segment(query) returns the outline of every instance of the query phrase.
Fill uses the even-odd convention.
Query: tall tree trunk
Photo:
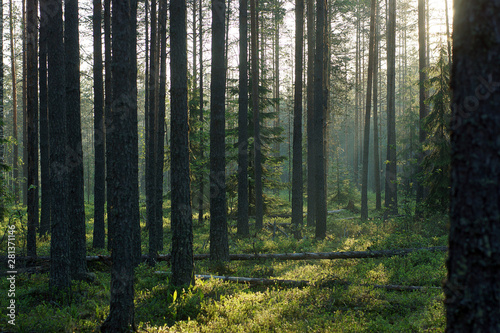
[[[395,41],[396,5],[395,0],[389,0],[387,34],[387,57],[388,61],[387,78],[387,158],[386,169],[385,192],[385,206],[387,213],[397,215],[397,170],[396,147],[395,105]]]
[[[251,75],[252,79],[252,105],[253,115],[254,137],[254,163],[255,185],[255,203],[256,215],[255,228],[258,230],[262,229],[263,225],[263,195],[262,172],[261,140],[260,135],[260,116],[259,105],[260,101],[259,94],[259,56],[258,33],[258,10],[256,0],[250,0],[251,24],[251,61],[252,71]]]
[[[166,108],[165,104],[166,100],[166,51],[167,11],[168,9],[166,0],[160,0],[159,15],[159,28],[160,48],[159,52],[160,62],[159,95],[157,125],[157,146],[156,161],[155,165],[156,169],[156,200],[157,236],[157,243],[159,252],[163,250],[163,178],[164,156],[165,123],[165,118]]]
[[[381,210],[381,195],[380,162],[379,144],[378,113],[378,83],[379,61],[379,15],[379,6],[377,2],[376,7],[376,11],[377,13],[375,21],[375,35],[374,58],[373,81],[373,123],[374,135],[373,133],[374,141],[374,177],[375,183],[376,205],[376,210]]]
[[[37,49],[38,40],[37,36],[38,16],[38,5],[37,0],[27,0],[27,55],[26,53],[27,60],[27,108],[26,106],[27,116],[28,140],[25,146],[27,148],[28,156],[27,162],[28,170],[28,177],[27,182],[28,190],[28,204],[27,211],[28,215],[27,246],[27,254],[30,256],[36,256],[36,231],[39,221],[38,157],[38,72]]]
[[[158,75],[157,40],[157,11],[156,0],[153,0],[151,4],[151,36],[150,40],[151,44],[150,49],[150,72],[148,92],[149,96],[148,133],[146,164],[146,195],[147,225],[149,228],[149,261],[150,265],[154,265],[155,260],[158,250],[158,227],[157,210],[156,206],[157,202],[156,197],[157,192],[156,187],[156,166],[158,147]]]
[[[314,187],[315,181],[315,172],[313,168],[314,164],[314,146],[313,142],[314,132],[314,62],[315,36],[315,25],[314,4],[314,0],[307,0],[307,41],[308,45],[307,56],[307,107],[307,161],[307,226],[315,226],[315,205],[316,201],[315,196],[316,191]]]
[[[149,83],[150,85],[149,76],[150,63],[149,54],[150,51],[149,46],[150,37],[149,32],[149,13],[150,11],[149,6],[150,0],[145,0],[145,66],[145,72],[144,85],[145,89],[144,100],[144,141],[144,148],[145,154],[144,159],[143,182],[143,188],[144,194],[146,197],[147,189],[147,170],[147,164],[146,160],[148,159],[149,149],[148,145],[149,141]],[[149,222],[146,218],[146,228],[149,229]]]
[[[248,181],[248,89],[248,4],[247,0],[240,0],[239,7],[239,38],[240,43],[239,66],[239,100],[238,123],[238,219],[237,230],[239,235],[245,236],[249,235],[249,204]]]
[[[425,69],[427,64],[426,55],[426,42],[425,19],[425,0],[419,0],[418,5],[418,20],[419,42],[419,142],[421,146],[418,158],[417,173],[418,175],[416,185],[416,215],[422,215],[422,205],[424,198],[424,188],[422,183],[423,173],[422,163],[424,155],[423,146],[426,139],[426,133],[424,129],[424,123],[427,112],[425,103],[426,97],[425,87],[426,77]]]
[[[494,1],[481,0],[477,1],[455,1],[455,7],[453,38],[453,61],[451,85],[453,93],[452,102],[451,143],[452,147],[451,164],[451,199],[448,271],[448,280],[445,285],[447,317],[447,332],[498,332],[500,325],[500,308],[498,304],[500,292],[498,259],[500,255],[500,213],[498,183],[500,176],[500,169],[496,166],[500,164],[500,143],[498,139],[500,119],[499,107],[500,103],[499,87],[500,67],[500,33],[497,27],[500,21],[500,3]]]
[[[112,69],[111,64],[112,60],[111,43],[111,0],[104,0],[104,35],[105,57],[105,70],[104,85],[105,91],[104,108],[105,130],[105,142],[108,142],[108,135],[112,128],[111,118],[113,94],[112,85]],[[112,247],[113,233],[112,227],[109,223],[109,218],[108,221],[108,235],[107,233],[108,242],[107,246],[110,251]],[[107,211],[108,213],[110,209],[110,202],[106,199]],[[106,162],[108,155],[107,145],[105,145],[106,151]],[[106,198],[108,194],[106,186],[105,187]],[[106,163],[106,174],[107,172],[107,161]]]
[[[200,71],[199,103],[200,141],[200,150],[201,170],[199,176],[199,192],[200,194],[198,202],[198,222],[202,224],[204,219],[203,217],[204,207],[203,209],[204,199],[204,189],[205,185],[204,180],[205,159],[204,154],[204,114],[204,103],[203,70],[203,19],[202,0],[200,0],[199,9],[199,37],[200,41],[199,45]]]
[[[172,203],[171,219],[172,223],[172,283],[177,286],[194,283],[193,235],[192,226],[190,187],[188,120],[187,70],[187,34],[186,11],[186,2],[182,0],[172,0],[170,4],[171,62],[171,129]]]
[[[18,164],[19,154],[18,129],[18,116],[17,87],[16,66],[16,62],[14,44],[14,24],[13,19],[14,15],[13,6],[13,0],[10,0],[9,5],[9,22],[10,38],[11,60],[11,71],[12,93],[13,115],[13,133],[12,135],[14,140],[13,149],[13,186],[14,198],[15,202],[19,202],[19,180],[18,182],[19,174]]]
[[[26,207],[28,204],[28,172],[28,130],[27,126],[28,122],[27,101],[27,89],[28,91],[27,82],[27,39],[28,39],[26,26],[27,22],[26,0],[22,0],[22,22],[21,26],[22,34],[22,82],[22,125],[23,131],[22,148],[23,146],[22,171],[23,177],[21,182],[22,184],[22,202]]]
[[[104,121],[104,98],[103,75],[102,42],[101,38],[102,10],[102,5],[101,0],[93,0],[93,32],[94,54],[93,80],[94,86],[94,145],[95,155],[94,178],[94,215],[93,248],[105,248],[105,228],[104,217],[105,195],[105,144]]]
[[[46,5],[46,1],[40,1],[40,16],[39,39],[39,107],[40,121],[39,125],[40,139],[40,171],[41,199],[40,222],[39,235],[43,236],[49,233],[50,229],[51,190],[50,179],[49,125],[48,104],[47,77],[47,22],[48,18]]]
[[[371,0],[371,7],[370,29],[369,46],[369,58],[368,62],[367,85],[366,104],[364,130],[363,157],[362,182],[361,211],[361,219],[365,221],[368,217],[368,164],[370,144],[370,118],[372,97],[373,77],[373,73],[375,65],[375,59],[374,55],[375,49],[377,8],[376,0]]]
[[[51,248],[50,275],[49,284],[53,293],[68,290],[70,286],[70,256],[68,207],[67,203],[68,193],[68,173],[67,162],[66,95],[65,72],[65,58],[63,31],[62,3],[58,0],[48,0],[47,5],[49,18],[48,23],[48,83],[50,136],[50,153],[51,167],[50,174],[52,195],[51,208]]]
[[[326,0],[316,0],[316,45],[314,57],[314,122],[314,130],[313,143],[315,148],[314,153],[314,161],[313,168],[315,176],[315,182],[314,186],[316,194],[315,197],[315,213],[316,239],[324,239],[326,235],[326,200],[325,185],[324,140],[324,125],[325,121],[324,106],[325,101],[324,90],[324,45],[325,23],[325,18],[324,13],[326,9]]]
[[[211,91],[210,148],[210,214],[211,218],[210,225],[210,257],[213,262],[221,262],[229,260],[229,246],[228,241],[227,218],[226,182],[225,175],[225,90],[226,74],[224,53],[225,13],[225,5],[224,0],[214,0],[212,3],[212,58]]]
[[[110,227],[114,230],[112,244],[111,295],[109,315],[101,327],[101,332],[123,332],[135,329],[134,324],[134,225],[137,214],[136,191],[138,181],[137,174],[137,137],[132,133],[137,132],[136,103],[133,79],[135,75],[130,73],[137,70],[133,67],[134,62],[132,48],[132,40],[136,35],[135,0],[113,0],[112,29],[112,67],[113,109],[108,120],[111,125],[107,134],[108,144],[107,183],[108,191],[107,195],[109,204],[108,219]]]
[[[4,91],[3,54],[3,37],[0,40],[0,59],[3,59],[0,62],[0,164],[3,166],[5,162],[5,154],[4,133]],[[4,21],[3,16],[3,0],[0,0],[0,36],[3,36],[3,26]],[[5,198],[3,195],[0,199],[0,221],[4,221]],[[5,186],[5,174],[2,169],[0,172],[0,186],[2,186],[2,191]]]
[[[295,228],[294,237],[299,240],[301,237],[300,227],[303,223],[303,186],[302,153],[302,94],[303,86],[302,82],[303,70],[303,46],[304,24],[304,0],[297,0],[295,9],[296,27],[295,52],[295,81],[294,104],[293,139],[293,164],[292,187],[292,224]]]
[[[66,0],[64,13],[65,15],[65,27],[64,32],[65,36],[64,47],[65,45],[66,77],[67,128],[68,170],[69,187],[68,200],[68,216],[71,216],[70,223],[70,246],[71,272],[72,278],[80,279],[84,276],[87,270],[85,257],[86,255],[86,242],[84,196],[84,181],[83,158],[80,113],[80,67],[78,19],[78,0]]]

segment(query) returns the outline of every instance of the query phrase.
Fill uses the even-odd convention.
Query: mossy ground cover
[[[311,285],[299,288],[268,286],[257,287],[216,280],[203,281],[196,279],[196,286],[176,289],[169,285],[169,275],[154,272],[170,272],[169,263],[161,262],[152,268],[143,263],[136,270],[135,288],[136,324],[139,331],[150,332],[443,332],[445,325],[444,297],[441,288],[431,288],[421,291],[389,291],[372,285],[394,285],[440,287],[446,274],[446,253],[422,250],[403,257],[370,259],[280,261],[276,260],[234,261],[222,267],[211,265],[209,261],[196,261],[196,274],[206,274],[278,279],[309,280]],[[303,239],[298,241],[271,227],[248,238],[236,237],[235,221],[230,221],[230,253],[278,253],[374,250],[447,245],[446,218],[440,217],[418,220],[403,217],[384,221],[377,219],[365,222],[355,219],[342,219],[355,215],[346,211],[328,216],[328,235],[324,241],[314,240],[314,228],[303,227]],[[89,263],[89,270],[97,274],[94,282],[75,282],[72,287],[70,303],[52,298],[48,289],[48,273],[27,275],[19,274],[16,278],[16,327],[7,324],[6,310],[8,298],[1,295],[0,302],[3,313],[0,327],[1,331],[28,332],[97,332],[109,311],[110,285],[109,266],[103,262]],[[208,253],[208,221],[201,225],[194,220],[195,243],[195,253]],[[17,227],[18,256],[23,255],[25,228],[20,214],[9,221]],[[91,249],[92,229],[92,207],[88,206],[88,255],[108,254],[107,250],[95,250]],[[49,238],[38,239],[38,255],[49,255]],[[169,252],[170,244],[169,221],[165,217],[164,254]],[[270,225],[291,222],[285,218],[265,219]],[[0,281],[0,289],[6,294],[9,284],[5,277]],[[147,251],[147,231],[143,225],[143,251]],[[1,242],[1,256],[5,255],[6,239]],[[7,219],[2,223],[2,230],[6,231]],[[292,234],[286,227],[282,227],[285,233]]]

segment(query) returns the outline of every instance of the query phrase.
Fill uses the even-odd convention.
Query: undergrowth
[[[143,263],[137,266],[135,280],[135,317],[137,329],[143,332],[443,332],[445,325],[444,296],[440,288],[446,273],[445,261],[446,253],[421,250],[402,257],[370,259],[280,261],[276,260],[234,261],[222,266],[213,266],[207,261],[196,261],[196,274],[225,275],[275,279],[308,280],[310,284],[302,288],[280,287],[256,287],[217,280],[202,281],[197,278],[195,286],[174,289],[169,283],[170,266],[162,261],[153,268]],[[294,240],[291,231],[282,224],[291,222],[289,218],[272,218],[264,220],[267,228],[246,238],[236,236],[235,221],[229,221],[230,253],[278,253],[374,250],[447,245],[447,218],[441,217],[419,220],[403,217],[383,221],[379,219],[362,222],[358,219],[345,219],[356,215],[345,211],[328,216],[328,233],[325,240],[315,241],[313,228],[303,227],[301,240]],[[0,330],[7,332],[97,332],[109,312],[110,280],[108,263],[89,263],[89,270],[97,275],[93,282],[76,282],[72,284],[71,302],[66,304],[51,298],[48,288],[48,273],[27,275],[19,274],[16,278],[16,327],[8,326],[6,316],[2,315]],[[194,220],[194,253],[209,253],[209,223],[200,224]],[[389,291],[373,285],[393,285],[439,287],[418,291]],[[20,212],[9,222],[18,225],[18,256],[23,255],[23,225]],[[107,250],[95,250],[91,249],[92,229],[92,216],[88,213],[87,237],[88,254],[108,254]],[[38,240],[39,255],[48,255],[50,241],[49,237]],[[164,242],[166,254],[170,249],[169,220],[164,218],[165,226]],[[6,315],[8,297],[0,297],[0,306]],[[0,290],[7,291],[10,283],[4,277],[0,282]],[[143,252],[147,250],[147,232],[143,226]],[[0,255],[5,256],[6,241],[2,240]],[[3,222],[2,229],[6,231],[7,219]]]

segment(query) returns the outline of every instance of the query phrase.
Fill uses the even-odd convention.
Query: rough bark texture
[[[427,115],[427,108],[425,103],[426,95],[425,83],[427,79],[425,69],[427,65],[426,50],[425,8],[425,0],[418,0],[418,23],[419,45],[419,142],[422,147],[426,139],[426,133],[424,127],[425,118]],[[420,207],[424,199],[424,188],[421,179],[423,178],[422,171],[423,173],[422,163],[424,155],[423,146],[418,156],[417,173],[418,175],[416,185],[416,215],[422,215],[422,207]]]
[[[249,209],[248,176],[248,167],[249,163],[248,158],[248,60],[248,4],[247,0],[240,0],[239,7],[239,35],[240,39],[239,70],[239,100],[238,123],[238,215],[237,230],[238,234],[244,236],[249,235]]]
[[[112,127],[111,120],[112,103],[113,93],[112,89],[111,56],[111,0],[104,0],[104,34],[105,56],[105,72],[104,83],[105,93],[104,108],[105,130],[105,142],[109,142],[108,135]],[[109,218],[108,220],[108,230],[107,236],[108,242],[107,247],[110,251],[112,246],[113,232],[112,226],[109,223]],[[109,201],[106,201],[107,211],[109,212],[110,205]],[[107,145],[105,146],[106,152],[106,158],[107,160]],[[106,189],[106,191],[106,197],[108,194]]]
[[[324,93],[325,74],[324,69],[324,46],[325,20],[326,0],[317,0],[316,5],[316,46],[314,56],[314,131],[313,139],[314,151],[314,164],[309,167],[314,170],[315,212],[315,222],[316,230],[315,235],[317,239],[323,239],[326,235],[326,194],[325,189],[326,183],[325,174],[324,133],[325,117],[324,110],[326,99]]]
[[[295,227],[295,231],[294,235],[296,239],[301,239],[300,227],[303,223],[303,181],[302,158],[302,115],[303,111],[302,104],[303,57],[304,13],[304,0],[297,0],[295,9],[296,25],[295,56],[295,82],[294,105],[293,138],[293,152],[292,197],[292,223]]]
[[[252,71],[251,75],[252,79],[252,99],[254,142],[254,152],[255,204],[256,215],[255,228],[258,230],[262,229],[263,225],[263,195],[262,172],[261,140],[260,135],[260,114],[259,105],[260,101],[259,94],[259,85],[260,81],[259,76],[259,56],[258,33],[258,10],[256,0],[250,0],[251,24],[251,65]]]
[[[133,156],[138,142],[134,138],[133,131],[137,131],[136,112],[133,77],[129,72],[137,69],[132,68],[131,36],[136,34],[134,12],[132,8],[135,4],[135,0],[112,0],[113,11],[112,18],[112,62],[113,108],[109,116],[108,141],[107,185],[108,189],[108,220],[111,228],[116,231],[113,235],[112,248],[111,290],[110,313],[101,327],[102,332],[129,332],[134,326],[134,274],[133,227],[136,214],[135,195],[135,189],[138,180],[136,172],[137,158]]]
[[[157,146],[155,166],[156,170],[156,182],[155,186],[156,190],[156,205],[157,231],[157,243],[158,251],[163,251],[163,179],[164,157],[165,124],[165,118],[166,108],[165,104],[166,100],[166,49],[167,39],[166,35],[167,13],[168,8],[166,0],[161,0],[159,7],[159,15],[158,20],[160,44],[159,55],[160,61],[159,76],[159,84],[157,128],[156,129]]]
[[[172,283],[177,286],[190,284],[194,282],[193,273],[194,269],[193,252],[192,211],[191,209],[190,190],[188,119],[187,62],[187,45],[186,2],[181,0],[172,0],[170,4],[171,62],[171,77],[172,81],[171,88],[171,151],[172,209],[171,213],[172,233]]]
[[[389,4],[388,13],[387,40],[387,57],[388,61],[387,78],[387,152],[386,169],[385,192],[385,206],[387,213],[397,215],[397,169],[396,146],[395,105],[395,47],[396,35],[395,31],[396,13],[396,5],[395,0],[388,0]]]
[[[212,3],[212,63],[211,86],[211,109],[210,132],[210,214],[211,218],[210,225],[210,248],[211,260],[216,262],[228,260],[229,252],[227,221],[227,208],[226,189],[225,166],[225,88],[226,74],[224,53],[225,27],[225,4],[223,0],[214,0]]]
[[[445,287],[448,332],[500,332],[500,281],[498,277],[500,273],[500,213],[498,184],[500,180],[500,142],[497,137],[500,130],[499,96],[500,80],[500,33],[498,29],[500,22],[500,2],[487,0],[473,1],[456,0],[455,5],[453,59],[451,87],[453,91],[452,110],[451,202],[448,271],[448,280]]]
[[[47,13],[45,1],[40,1],[40,16],[39,39],[39,113],[40,157],[40,173],[41,199],[40,222],[39,233],[42,237],[50,232],[50,211],[51,207],[50,174],[49,137],[48,101],[47,80]]]
[[[375,21],[375,35],[374,58],[373,83],[373,127],[374,131],[373,135],[374,139],[374,179],[375,183],[376,205],[377,210],[381,209],[381,181],[380,177],[381,175],[380,164],[379,141],[379,137],[378,104],[378,83],[379,61],[379,13],[379,6],[377,2],[376,7],[377,14]]]
[[[85,274],[87,270],[85,258],[86,252],[86,234],[85,219],[84,196],[84,179],[80,105],[80,68],[78,18],[78,0],[65,0],[65,27],[64,34],[65,32],[66,91],[67,123],[66,127],[68,135],[67,144],[68,156],[67,160],[68,174],[68,215],[70,222],[70,246],[71,274],[73,278],[79,279]]]
[[[199,40],[200,38],[199,48],[200,66],[199,70],[200,74],[199,101],[199,105],[200,139],[200,158],[202,162],[202,165],[199,177],[199,192],[200,194],[198,202],[198,222],[203,224],[204,218],[204,209],[203,205],[204,203],[205,181],[204,177],[205,173],[204,171],[205,165],[205,156],[204,152],[205,148],[204,131],[204,84],[203,75],[204,77],[203,68],[203,18],[202,1],[200,0],[199,11]]]
[[[68,171],[66,163],[67,152],[66,147],[67,140],[66,119],[66,100],[65,67],[60,65],[65,63],[64,57],[62,4],[60,0],[47,0],[48,28],[48,80],[50,139],[50,153],[51,167],[50,174],[52,194],[51,209],[51,264],[49,284],[51,289],[55,292],[66,290],[70,287],[69,228],[67,204],[68,190],[67,184]]]
[[[156,1],[151,1],[151,36],[150,41],[151,43],[149,61],[150,59],[149,84],[147,92],[149,95],[148,132],[146,146],[147,144],[146,165],[146,199],[147,225],[149,229],[149,250],[150,258],[153,258],[158,251],[158,225],[159,221],[157,217],[158,209],[157,211],[156,169],[156,164],[158,148],[158,77],[159,79],[158,66],[159,63],[157,55],[157,10]],[[154,259],[149,263],[154,266]]]
[[[364,138],[363,149],[363,158],[362,181],[361,206],[361,219],[365,221],[368,217],[368,174],[370,142],[370,127],[372,100],[373,77],[373,73],[375,65],[375,60],[374,56],[375,48],[375,36],[377,9],[376,0],[372,0],[371,3],[370,34],[369,41],[369,55],[367,81],[367,88],[365,110]]]
[[[27,240],[27,251],[28,255],[36,256],[36,228],[38,227],[39,219],[38,158],[38,75],[37,46],[38,42],[37,33],[38,18],[37,11],[38,5],[37,0],[28,0],[27,3],[27,67],[27,117],[28,139],[26,146],[28,153],[28,174],[27,185],[28,205],[27,209],[28,217]]]
[[[13,149],[13,165],[12,170],[13,174],[13,186],[14,198],[15,202],[19,202],[19,184],[18,180],[19,176],[18,164],[19,146],[17,142],[18,138],[18,116],[17,112],[18,108],[17,101],[17,86],[16,65],[16,61],[14,43],[14,24],[13,19],[14,15],[13,8],[13,0],[9,0],[9,26],[10,38],[11,60],[12,91],[13,133],[12,135],[14,140]]]
[[[314,162],[314,146],[313,142],[314,132],[314,124],[313,126],[314,117],[314,59],[315,39],[314,0],[307,0],[307,41],[308,45],[307,56],[307,106],[306,104],[307,112],[307,194],[307,226],[315,226],[315,205],[316,201],[315,196],[316,192],[314,188],[315,180],[315,172],[313,168]]]
[[[104,97],[103,74],[102,43],[101,37],[102,11],[102,5],[101,0],[93,0],[93,32],[94,54],[93,80],[94,86],[94,145],[95,155],[94,178],[94,215],[93,238],[93,248],[105,248],[105,224],[104,220],[105,206],[105,144],[104,121]]]

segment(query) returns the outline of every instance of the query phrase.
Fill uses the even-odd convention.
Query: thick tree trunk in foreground
[[[78,0],[65,0],[65,31],[66,91],[67,123],[66,127],[68,135],[67,147],[68,153],[68,217],[70,217],[70,250],[71,272],[72,278],[77,279],[83,278],[87,270],[85,258],[86,254],[86,233],[84,199],[84,181],[83,158],[81,128],[80,101],[80,67],[78,19]]]
[[[307,226],[315,226],[315,206],[316,200],[315,195],[316,191],[314,186],[315,182],[314,157],[314,149],[315,149],[313,141],[314,133],[314,60],[315,38],[315,25],[314,4],[314,0],[307,0],[307,41],[308,45],[307,54],[307,102],[306,106],[307,110],[307,126],[306,130],[307,134],[307,213]]]
[[[225,176],[225,90],[226,74],[224,53],[225,27],[225,4],[223,0],[214,0],[212,3],[212,68],[211,93],[210,147],[210,214],[211,218],[210,223],[210,248],[211,260],[216,262],[228,260],[229,251],[227,221],[226,177]]]
[[[109,120],[108,145],[107,181],[108,193],[108,219],[110,227],[114,230],[112,244],[112,255],[110,312],[106,320],[101,327],[102,332],[127,332],[134,327],[134,238],[133,233],[137,207],[135,203],[135,198],[137,182],[137,156],[135,156],[137,141],[132,132],[137,131],[136,103],[132,71],[137,70],[131,67],[135,62],[131,50],[132,38],[136,33],[136,19],[133,7],[137,3],[133,0],[113,0],[112,29],[112,65],[113,107]]]
[[[55,293],[66,290],[70,287],[69,227],[67,206],[68,188],[68,171],[66,163],[67,157],[66,100],[65,67],[63,36],[62,3],[58,0],[51,0],[47,2],[48,18],[48,81],[50,137],[50,153],[51,167],[50,174],[52,195],[51,208],[51,266],[49,283],[51,290]]]
[[[187,58],[187,45],[186,2],[182,0],[172,0],[170,4],[171,62],[171,129],[172,203],[171,219],[172,227],[172,270],[173,274],[172,283],[177,286],[194,283],[193,273],[194,269],[193,254],[192,214],[190,192],[189,151],[188,124]]]
[[[500,96],[498,92],[500,85],[500,33],[498,29],[500,22],[500,2],[487,0],[471,1],[460,0],[455,2],[453,61],[451,86],[453,91],[452,106],[452,121],[451,202],[448,271],[448,280],[445,287],[448,332],[498,332],[500,327],[500,309],[499,305],[500,293],[500,267],[498,263],[500,255],[500,193],[497,188],[500,178],[500,142],[497,137],[500,130]]]

